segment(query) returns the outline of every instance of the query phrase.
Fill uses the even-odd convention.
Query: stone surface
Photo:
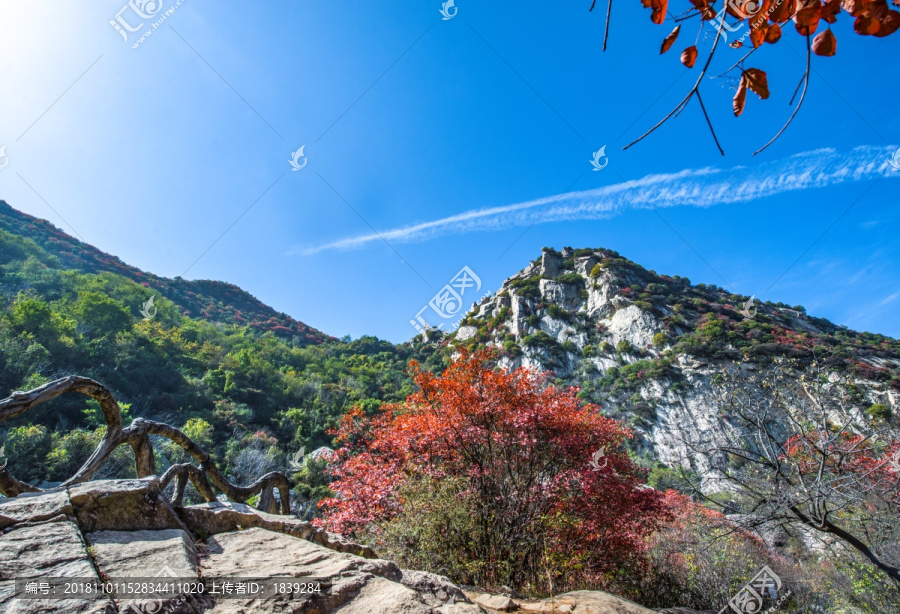
[[[367,558],[377,558],[373,548],[357,544],[339,535],[323,531],[310,523],[290,516],[270,514],[256,509],[244,504],[216,501],[177,509],[177,514],[194,534],[204,537],[220,533],[256,527],[288,534],[303,539],[307,539],[333,550],[354,554]]]
[[[519,609],[517,603],[507,596],[499,595],[483,594],[474,599],[474,603],[488,609],[501,612],[510,612]]]
[[[98,567],[106,574],[112,577],[155,577],[164,575],[197,578],[198,559],[196,549],[190,536],[180,529],[169,529],[152,531],[102,531],[85,534],[85,539],[92,549],[94,559]]]
[[[14,578],[36,578],[40,577],[81,578],[99,581],[99,577],[92,565],[77,525],[65,516],[59,516],[51,520],[37,523],[24,523],[13,526],[0,536],[0,612],[12,614],[26,614],[52,612],[62,614],[96,614],[117,612],[110,599],[91,600],[87,599],[49,600],[14,599]]]
[[[258,528],[251,528],[246,530],[219,534],[208,538],[205,543],[205,556],[200,560],[204,577],[224,576],[242,577],[330,578],[333,584],[330,590],[316,598],[284,596],[262,602],[258,600],[219,600],[210,612],[220,613],[301,611],[325,614],[338,611],[342,614],[381,613],[435,614],[443,591],[449,593],[439,576],[410,574],[403,583],[404,575],[394,563],[377,559],[368,559],[327,549],[308,541]],[[466,603],[458,605],[470,607],[455,609],[460,614],[481,612]]]
[[[453,584],[444,576],[423,571],[403,570],[400,582],[406,586],[422,594],[432,597],[432,605],[439,606],[446,604],[451,601],[458,602],[466,602],[467,598],[462,590]]]
[[[69,488],[69,498],[74,508],[78,523],[83,532],[107,530],[139,530],[186,529],[161,492],[158,477],[137,480],[106,480],[79,484]]]
[[[553,600],[555,604],[571,606],[571,614],[653,614],[653,611],[628,600],[600,591],[575,591],[562,594]]]
[[[37,522],[49,519],[61,514],[72,515],[73,511],[66,489],[61,489],[56,491],[43,493],[25,493],[13,498],[0,500],[0,530],[17,523],[24,522]]]
[[[96,566],[107,578],[163,578],[198,579],[198,559],[196,549],[190,536],[179,528],[153,531],[102,531],[86,534],[85,538],[91,549]],[[191,614],[203,612],[210,605],[211,601],[190,599],[136,600],[119,600],[120,611],[127,612],[129,607],[142,611],[165,611],[169,614]]]

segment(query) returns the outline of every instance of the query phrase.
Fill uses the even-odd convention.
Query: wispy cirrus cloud
[[[358,249],[374,242],[416,242],[442,235],[505,229],[549,222],[602,219],[611,217],[625,210],[684,206],[709,207],[717,205],[752,201],[792,191],[821,188],[842,183],[870,180],[880,176],[900,178],[900,172],[893,172],[888,162],[896,147],[861,146],[845,153],[829,148],[800,153],[784,159],[762,163],[751,167],[740,166],[724,169],[708,167],[663,174],[652,174],[633,180],[584,191],[571,192],[508,205],[472,210],[434,220],[399,227],[380,232],[347,237],[313,246],[291,248],[290,253],[308,255],[331,249]]]

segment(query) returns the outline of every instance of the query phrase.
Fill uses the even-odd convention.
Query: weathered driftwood
[[[180,446],[198,462],[197,467],[188,463],[173,465],[161,477],[162,487],[166,486],[174,479],[175,485],[172,503],[178,507],[182,504],[185,487],[189,481],[206,501],[212,501],[216,498],[210,482],[232,501],[242,502],[259,493],[258,508],[264,511],[278,512],[278,504],[274,496],[275,488],[279,490],[281,514],[289,514],[289,480],[281,472],[270,472],[248,486],[237,486],[230,483],[218,469],[205,451],[181,431],[167,424],[136,418],[129,427],[123,427],[118,404],[107,387],[91,379],[78,376],[68,376],[26,392],[17,391],[7,398],[0,401],[0,423],[20,415],[38,405],[65,393],[79,392],[99,402],[107,424],[107,429],[97,448],[76,474],[61,485],[68,486],[89,480],[118,446],[128,443],[134,451],[137,477],[145,477],[155,474],[155,461],[150,435],[166,437]],[[0,493],[10,498],[26,492],[41,492],[39,488],[14,478],[5,467],[0,467]]]

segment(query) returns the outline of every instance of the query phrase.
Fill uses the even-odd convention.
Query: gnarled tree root
[[[210,482],[231,500],[242,503],[259,493],[258,509],[274,513],[279,510],[273,491],[278,488],[281,514],[290,514],[289,497],[290,482],[282,472],[269,472],[248,486],[237,486],[230,483],[213,463],[208,453],[181,431],[169,425],[139,418],[123,429],[118,403],[106,387],[92,379],[70,375],[26,392],[17,391],[7,398],[0,401],[0,422],[13,418],[46,401],[68,392],[79,392],[99,402],[108,426],[100,443],[91,456],[78,471],[60,486],[66,487],[89,480],[118,446],[128,443],[134,451],[137,477],[146,477],[155,474],[155,461],[150,435],[166,437],[180,446],[197,461],[198,465],[184,464],[173,465],[160,477],[163,488],[174,479],[175,485],[172,502],[173,506],[181,506],[186,485],[189,481],[206,501],[212,501],[216,498]],[[15,478],[4,467],[0,467],[0,493],[8,497],[14,497],[26,492],[42,492],[38,488]]]

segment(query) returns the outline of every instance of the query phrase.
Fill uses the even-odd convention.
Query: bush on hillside
[[[487,352],[465,353],[439,377],[412,366],[412,376],[419,388],[405,403],[386,405],[378,415],[367,419],[359,409],[347,414],[336,434],[341,445],[331,488],[337,495],[320,503],[325,511],[324,527],[375,542],[382,555],[406,565],[444,574],[459,582],[497,589],[506,584],[533,595],[603,583],[622,566],[624,560],[640,557],[646,536],[666,517],[660,492],[642,488],[642,472],[621,449],[631,433],[615,421],[600,416],[598,407],[578,401],[575,390],[546,386],[543,378],[531,370],[500,372],[490,369]],[[596,471],[589,463],[597,450],[602,450]]]

